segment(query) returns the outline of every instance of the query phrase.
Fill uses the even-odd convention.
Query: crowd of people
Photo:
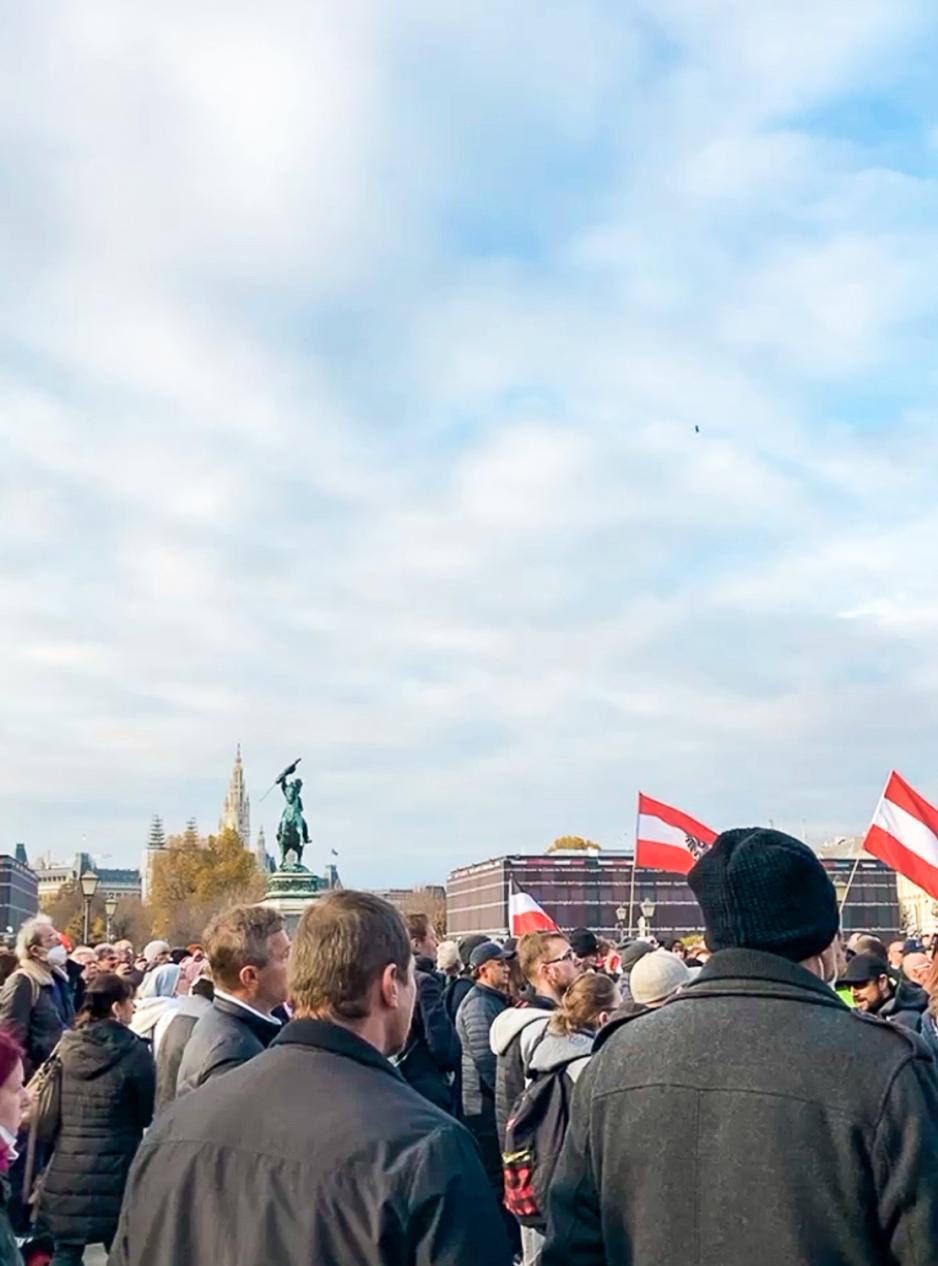
[[[176,948],[154,939],[138,955],[128,942],[71,949],[48,918],[24,924],[14,952],[0,957],[0,1266],[43,1261],[76,1266],[89,1244],[104,1243],[113,1266],[152,1266],[207,1261],[239,1266],[297,1262],[401,1266],[597,1266],[827,1262],[919,1266],[938,1258],[938,957],[934,943],[856,933],[842,941],[836,894],[821,864],[803,844],[772,830],[725,831],[688,875],[705,920],[704,940],[608,944],[587,929],[530,932],[515,942],[478,935],[441,943],[427,915],[402,916],[374,894],[336,890],[307,908],[291,941],[276,910],[242,905],[215,916],[199,944]]]

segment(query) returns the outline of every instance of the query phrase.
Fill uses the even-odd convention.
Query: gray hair
[[[52,921],[46,916],[38,916],[25,921],[22,925],[17,936],[15,950],[18,959],[23,963],[29,959],[29,950],[42,942],[42,932],[47,928],[52,925]]]
[[[445,940],[439,944],[437,951],[437,969],[445,972],[460,968],[461,963],[458,945],[452,940]]]

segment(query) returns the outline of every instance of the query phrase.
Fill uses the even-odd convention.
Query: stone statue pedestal
[[[288,933],[292,938],[303,911],[311,904],[324,895],[327,890],[325,881],[300,864],[279,869],[269,876],[263,904],[277,910],[282,916]]]

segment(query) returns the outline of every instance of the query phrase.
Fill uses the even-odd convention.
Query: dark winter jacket
[[[498,1017],[491,1030],[490,1042],[497,1059],[495,1111],[499,1142],[504,1145],[506,1123],[512,1107],[525,1088],[526,1070],[532,1051],[544,1035],[552,1012],[556,1009],[556,1003],[546,996],[534,995],[531,1003],[510,1009]]]
[[[52,982],[39,985],[34,974],[17,968],[8,978],[0,991],[0,1026],[10,1033],[24,1049],[24,1077],[27,1082],[39,1066],[49,1057],[66,1028],[70,1026],[74,1018],[74,1009],[71,991],[65,973],[56,968],[48,974]]]
[[[825,984],[798,965],[762,951],[727,950],[716,953],[694,982],[663,1007],[607,1026],[597,1038],[595,1053],[578,1083],[563,1154],[554,1175],[543,1266],[629,1266],[636,1262],[687,1262],[699,1266],[786,1266],[805,1262],[855,1266],[922,1266],[933,1259],[938,1236],[938,1069],[923,1042],[902,1027],[852,1013]]]
[[[153,1117],[155,1075],[152,1057],[145,1043],[119,1022],[105,1019],[65,1034],[58,1049],[63,1067],[61,1124],[45,1179],[40,1210],[41,1217],[55,1238],[83,1243],[109,1242],[116,1229],[128,1170],[143,1133]]]
[[[923,1016],[927,1009],[929,998],[924,988],[912,981],[903,979],[898,981],[894,994],[881,1008],[877,1014],[879,1018],[886,1019],[918,1032],[921,1027]]]
[[[227,1072],[261,1053],[281,1030],[279,1022],[256,1014],[229,998],[216,994],[211,1009],[198,1020],[185,1047],[179,1068],[177,1082],[177,1097],[181,1097],[217,1075]]]
[[[457,1013],[456,1029],[462,1048],[462,1108],[465,1119],[482,1118],[485,1125],[495,1131],[496,1057],[490,1046],[490,1031],[495,1020],[508,1006],[505,995],[482,984],[476,984],[467,994]]]
[[[179,1071],[184,1052],[198,1020],[212,1009],[212,1000],[199,994],[193,993],[181,999],[159,1041],[156,1059],[156,1112],[174,1100],[176,1096]]]
[[[266,1052],[166,1109],[144,1141],[132,1171],[110,1266],[285,1266],[289,1263],[330,1266],[507,1266],[511,1259],[495,1201],[487,1187],[472,1140],[460,1124],[418,1095],[375,1048],[347,1030],[323,1021],[301,1019],[289,1023]]]
[[[405,1048],[397,1062],[397,1066],[407,1082],[427,1099],[446,1111],[453,1111],[453,1074],[458,1066],[461,1052],[454,1025],[445,1008],[443,993],[445,978],[435,970],[432,960],[423,955],[416,958],[416,974],[418,993],[410,1034]]]
[[[5,1173],[0,1175],[0,1266],[23,1266],[23,1261],[17,1243],[8,1212],[11,1195],[10,1182]]]
[[[461,975],[447,980],[444,990],[444,1000],[447,1011],[454,1023],[461,1003],[474,986],[473,980],[468,976]]]

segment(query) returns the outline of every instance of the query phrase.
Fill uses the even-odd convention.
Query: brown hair
[[[569,986],[557,1011],[553,1013],[549,1025],[552,1034],[564,1036],[586,1028],[595,1027],[593,1023],[601,1012],[613,1009],[617,1003],[617,988],[614,982],[604,974],[590,972],[579,977]]]
[[[87,986],[82,1004],[75,1021],[76,1027],[82,1027],[100,1020],[113,1018],[113,1006],[127,1001],[134,997],[134,988],[129,982],[113,973],[100,973]]]
[[[517,948],[519,966],[524,976],[529,982],[533,983],[538,968],[543,962],[551,957],[549,942],[553,940],[568,941],[561,931],[550,930],[530,932],[520,938]]]
[[[419,912],[406,915],[406,923],[409,937],[413,941],[423,942],[427,937],[430,927],[429,915]]]
[[[373,983],[391,963],[404,978],[413,958],[407,927],[401,914],[389,903],[372,894],[350,890],[337,890],[307,908],[299,923],[292,947],[289,971],[289,997],[297,1013],[304,1015],[324,1013],[346,1020],[361,1020],[368,1015],[367,995]]]
[[[251,965],[261,969],[268,963],[268,938],[284,929],[281,915],[270,907],[252,905],[234,907],[214,917],[205,930],[203,938],[214,981],[223,989],[240,987],[239,974],[243,967]]]

